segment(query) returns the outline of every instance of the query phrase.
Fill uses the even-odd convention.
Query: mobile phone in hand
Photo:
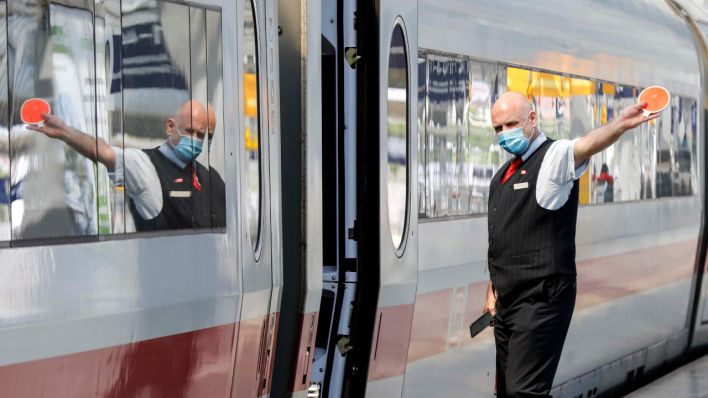
[[[469,328],[471,337],[474,337],[486,328],[492,325],[494,319],[494,315],[490,311],[486,311],[483,315],[470,324]]]

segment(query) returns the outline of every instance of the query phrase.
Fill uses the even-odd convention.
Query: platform
[[[626,396],[633,398],[664,398],[668,397],[675,398],[701,398],[708,397],[708,354],[675,370],[634,392]]]

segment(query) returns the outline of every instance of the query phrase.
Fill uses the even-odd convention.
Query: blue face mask
[[[522,126],[503,131],[497,135],[499,145],[506,151],[514,155],[520,155],[524,153],[530,144],[530,140],[524,136],[523,128],[528,120],[528,115],[526,120]]]
[[[179,159],[185,162],[190,162],[197,158],[202,151],[203,147],[203,141],[193,137],[189,136],[181,136],[180,140],[178,144],[175,148],[176,153]]]

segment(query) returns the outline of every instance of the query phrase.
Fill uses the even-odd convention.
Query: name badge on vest
[[[191,191],[170,191],[169,193],[170,197],[179,198],[187,198],[191,197],[192,193]]]
[[[528,182],[524,182],[522,183],[518,183],[514,184],[513,189],[516,190],[526,189],[529,188],[529,184]]]

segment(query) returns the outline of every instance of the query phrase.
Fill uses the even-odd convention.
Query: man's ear
[[[170,136],[173,131],[175,130],[176,126],[176,121],[174,117],[171,117],[166,120],[165,125],[165,132],[167,136]]]
[[[537,125],[537,116],[536,112],[532,110],[529,114],[529,122],[531,126],[535,128]]]

